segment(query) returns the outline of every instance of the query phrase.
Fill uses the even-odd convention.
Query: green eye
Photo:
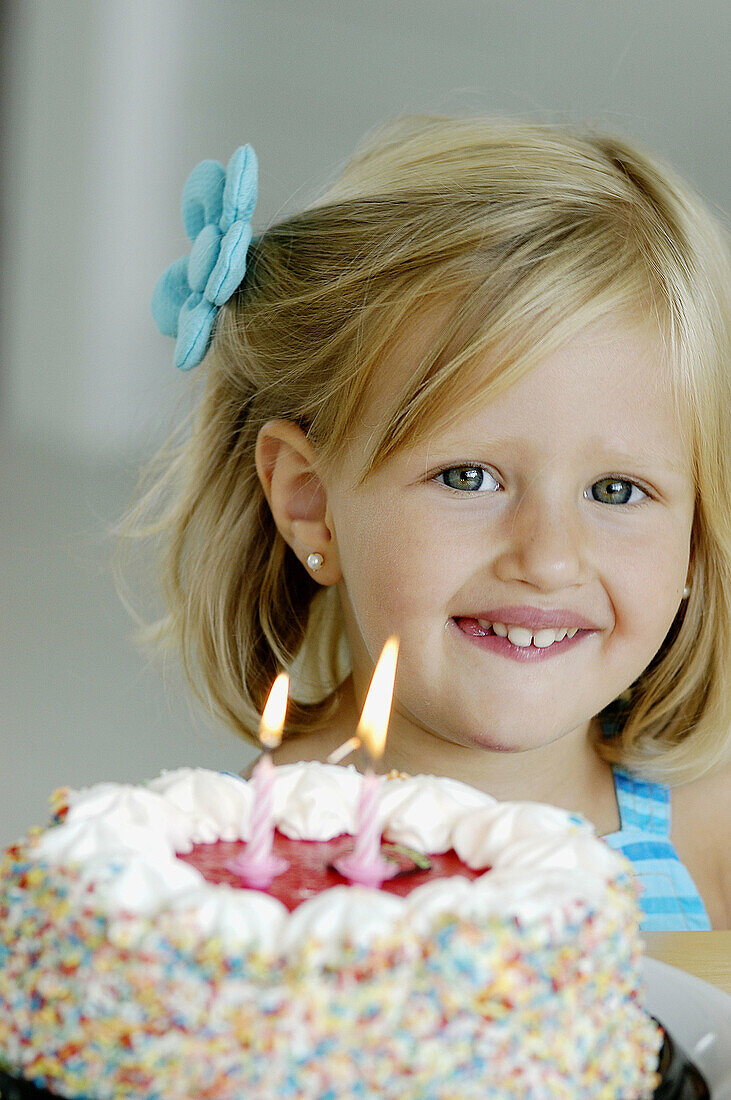
[[[636,503],[647,496],[636,484],[626,479],[615,477],[606,477],[600,479],[591,486],[589,492],[593,500],[606,504],[620,505],[630,503]]]
[[[494,491],[500,487],[488,471],[480,467],[474,466],[459,466],[446,469],[437,475],[436,479],[449,488],[467,492]]]

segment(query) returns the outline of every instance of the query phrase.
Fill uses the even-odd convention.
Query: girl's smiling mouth
[[[559,654],[579,643],[599,629],[596,625],[577,613],[566,609],[545,610],[526,606],[512,606],[492,609],[470,616],[456,616],[451,620],[465,637],[481,648],[490,650],[510,658],[523,661],[540,659]]]

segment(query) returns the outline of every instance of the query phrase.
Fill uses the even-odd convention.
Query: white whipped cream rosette
[[[353,766],[339,767],[310,761],[304,768],[297,764],[281,766],[277,770],[275,784],[275,819],[281,832],[289,838],[325,841],[343,834],[352,834],[356,826],[356,812],[362,778]]]
[[[218,840],[232,840],[247,839],[252,797],[251,788],[238,777],[201,768],[182,768],[171,771],[166,771],[148,784],[148,789],[162,796],[167,804],[180,808],[192,828],[190,838],[193,843],[208,843]]]
[[[169,904],[170,912],[185,915],[195,914],[195,928],[207,937],[219,936],[234,950],[254,942],[264,954],[275,955],[280,951],[282,934],[288,915],[286,907],[279,901],[260,891],[243,891],[222,883],[213,892],[199,875],[199,881],[172,897]]]
[[[163,853],[156,860],[151,851],[143,856],[138,852],[129,853],[102,849],[89,859],[79,862],[79,885],[80,897],[86,896],[112,914],[131,913],[141,917],[154,917],[163,910],[171,907],[177,898],[199,888],[203,879],[198,871],[169,852]]]
[[[447,851],[453,847],[452,834],[456,825],[477,809],[488,809],[498,804],[491,796],[450,778],[419,775],[383,783],[379,815],[383,824],[383,831],[389,840],[421,852],[436,854]]]
[[[128,784],[102,783],[76,792],[72,791],[68,794],[69,810],[62,828],[51,830],[42,838],[45,844],[52,845],[54,834],[62,836],[74,826],[103,824],[118,830],[120,843],[130,843],[126,838],[133,836],[137,830],[153,833],[180,851],[190,848],[195,824],[190,815],[180,810],[172,801],[147,788]]]

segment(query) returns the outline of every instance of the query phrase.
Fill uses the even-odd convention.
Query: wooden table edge
[[[691,974],[731,994],[731,931],[700,932],[645,932],[641,934],[646,955]]]

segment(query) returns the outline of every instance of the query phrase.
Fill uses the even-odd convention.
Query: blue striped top
[[[610,847],[622,853],[632,864],[642,887],[640,906],[644,915],[641,925],[643,931],[711,930],[711,924],[701,897],[687,869],[680,860],[670,839],[670,791],[667,786],[643,780],[615,767],[613,773],[620,818],[620,830],[602,837]]]

